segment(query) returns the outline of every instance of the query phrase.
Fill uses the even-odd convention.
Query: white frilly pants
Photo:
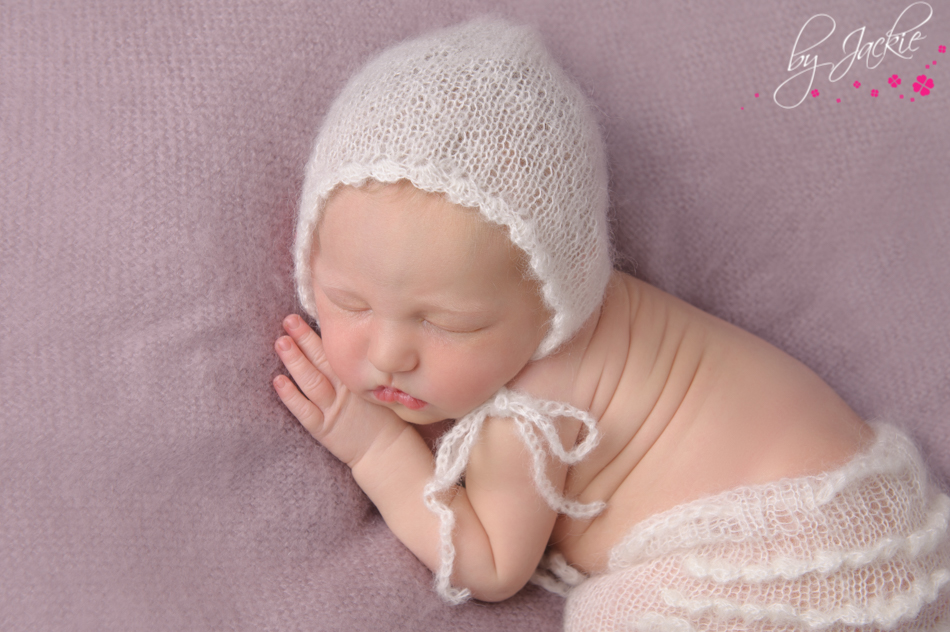
[[[564,628],[569,632],[619,630],[644,631],[744,631],[767,632],[819,630],[950,630],[950,541],[947,536],[950,499],[934,486],[914,444],[894,426],[876,424],[876,440],[870,448],[839,469],[827,473],[738,489],[682,505],[641,522],[612,550],[608,572],[582,581],[568,592]]]

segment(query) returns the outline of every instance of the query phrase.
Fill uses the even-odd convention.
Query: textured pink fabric
[[[269,380],[280,368],[272,347],[283,315],[294,309],[290,252],[295,207],[307,155],[321,117],[348,75],[374,51],[401,38],[489,11],[538,26],[557,56],[600,106],[611,160],[615,237],[628,270],[775,343],[820,372],[863,416],[893,418],[919,440],[944,480],[950,475],[948,367],[950,363],[950,208],[950,54],[950,7],[938,2],[911,61],[890,55],[875,70],[860,61],[836,84],[819,71],[816,96],[787,111],[771,102],[771,91],[785,79],[794,38],[811,15],[829,13],[838,26],[822,50],[828,61],[839,61],[844,35],[866,25],[865,41],[882,36],[909,2],[769,1],[752,3],[526,1],[394,2],[205,0],[201,3],[113,0],[80,3],[0,1],[0,627],[6,630],[259,630],[557,630],[562,601],[531,586],[505,604],[444,607],[431,590],[431,574],[396,541],[345,470],[301,430],[270,390]],[[919,74],[935,82],[927,97],[912,89]]]

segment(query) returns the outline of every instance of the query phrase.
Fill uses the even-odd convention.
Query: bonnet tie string
[[[606,502],[581,503],[566,499],[554,487],[545,475],[546,451],[568,465],[576,463],[586,457],[599,441],[599,435],[594,418],[586,412],[564,403],[542,400],[503,387],[492,399],[458,420],[452,428],[443,435],[437,447],[434,477],[423,490],[426,507],[440,518],[440,567],[435,579],[435,588],[443,599],[452,604],[460,604],[470,598],[470,590],[451,587],[450,579],[454,565],[455,549],[452,538],[455,522],[454,512],[439,497],[446,491],[459,483],[467,466],[471,452],[486,419],[491,416],[511,418],[515,423],[522,441],[531,454],[533,479],[540,494],[552,510],[580,519],[592,518],[602,512]],[[569,451],[563,448],[555,423],[558,417],[570,417],[582,422],[586,429],[586,437]]]

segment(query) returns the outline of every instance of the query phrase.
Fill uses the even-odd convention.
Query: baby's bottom
[[[570,591],[566,605],[565,630],[711,631],[742,630],[767,632],[817,630],[950,630],[950,540],[948,536],[949,499],[932,488],[917,451],[907,438],[891,426],[877,426],[877,439],[869,451],[834,472],[732,491],[681,506],[640,523],[612,552],[609,572],[588,579]]]

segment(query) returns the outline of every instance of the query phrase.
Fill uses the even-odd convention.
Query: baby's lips
[[[426,406],[426,402],[413,397],[396,388],[380,386],[373,391],[374,397],[380,401],[388,403],[395,402],[400,404],[412,410],[418,410]]]

